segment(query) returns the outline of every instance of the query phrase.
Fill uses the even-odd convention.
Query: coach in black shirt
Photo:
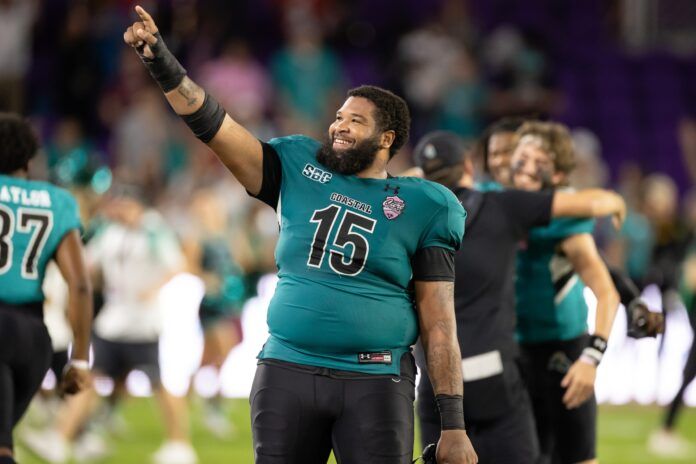
[[[466,235],[455,258],[455,309],[464,380],[464,411],[467,431],[482,464],[491,463],[532,464],[538,459],[539,449],[530,403],[517,366],[518,348],[515,340],[514,267],[517,248],[530,228],[546,225],[554,216],[572,216],[585,217],[615,214],[622,221],[626,207],[620,196],[604,190],[587,190],[579,193],[561,192],[530,192],[513,190],[482,192],[474,190],[474,170],[465,142],[454,133],[434,132],[425,136],[416,147],[415,158],[426,179],[438,182],[450,188],[461,201],[467,212]],[[428,376],[423,374],[418,389],[419,394],[418,411],[423,446],[437,442],[440,431],[439,416]],[[421,372],[426,373],[421,352],[417,357]]]

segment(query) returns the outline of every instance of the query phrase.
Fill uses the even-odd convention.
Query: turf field
[[[646,447],[646,438],[659,422],[661,411],[658,407],[629,405],[625,406],[601,406],[599,417],[599,460],[605,464],[680,463],[696,463],[696,455],[683,459],[660,459],[650,454]],[[158,410],[153,399],[131,398],[122,406],[121,413],[128,426],[121,436],[110,438],[113,454],[101,462],[105,464],[142,464],[150,462],[150,456],[157,448],[161,442],[163,431],[158,418]],[[194,405],[192,416],[193,441],[198,453],[200,464],[241,464],[252,463],[251,438],[248,422],[248,403],[244,400],[229,400],[230,415],[237,430],[234,438],[226,442],[217,440],[202,427],[198,408]],[[696,408],[686,409],[680,419],[679,431],[696,445]],[[19,463],[24,464],[37,464],[41,461],[28,454],[20,445],[18,451]]]

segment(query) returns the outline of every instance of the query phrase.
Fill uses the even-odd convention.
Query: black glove
[[[627,313],[627,336],[634,338],[655,337],[659,334],[664,332],[664,314],[661,312],[651,312],[643,300],[639,298],[635,298],[626,309]]]

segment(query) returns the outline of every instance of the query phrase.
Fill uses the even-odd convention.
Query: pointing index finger
[[[137,13],[149,31],[153,32],[153,33],[157,31],[157,28],[152,17],[145,9],[138,5],[135,8],[136,13]]]

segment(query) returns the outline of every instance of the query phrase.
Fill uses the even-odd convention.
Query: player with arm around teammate
[[[474,169],[467,144],[455,134],[438,130],[426,135],[419,142],[414,152],[415,160],[427,179],[438,182],[452,190],[467,210],[467,236],[455,258],[455,308],[464,379],[464,411],[468,433],[481,461],[499,464],[534,464],[539,459],[539,448],[530,401],[521,379],[518,366],[519,348],[515,340],[514,267],[518,244],[531,228],[547,225],[553,217],[615,215],[619,224],[625,213],[625,203],[618,194],[598,189],[576,192],[530,192],[515,190],[481,192],[474,189]],[[418,408],[422,445],[438,441],[439,422],[431,384],[426,375],[420,378]],[[421,369],[427,373],[426,367],[417,356]]]
[[[597,366],[601,360],[619,302],[619,297],[608,271],[597,250],[592,236],[593,222],[584,220],[556,219],[545,227],[531,230],[518,256],[516,278],[517,334],[522,348],[528,386],[532,400],[544,462],[563,463],[596,463],[596,404],[594,388]],[[515,187],[532,191],[562,189],[574,165],[572,141],[566,128],[559,123],[527,122],[517,132],[517,143],[512,159],[513,180]],[[589,287],[597,298],[596,320],[594,334],[587,334],[587,306],[583,293],[585,286]]]
[[[482,191],[512,188],[512,155],[517,142],[516,132],[525,122],[525,118],[517,117],[506,117],[492,123],[485,131],[480,142],[486,178],[483,182],[478,182],[476,188]],[[625,307],[627,319],[627,335],[634,338],[653,337],[664,331],[664,315],[660,312],[651,312],[643,299],[635,282],[622,270],[608,266],[611,278],[619,294],[621,302]]]
[[[213,98],[186,76],[186,72],[166,48],[149,13],[136,6],[140,20],[127,29],[123,39],[137,50],[147,68],[162,88],[169,103],[201,140],[207,144],[249,193],[277,209],[281,232],[276,252],[280,280],[268,312],[270,337],[262,349],[250,400],[255,459],[260,463],[325,463],[332,448],[340,463],[406,463],[412,460],[415,365],[409,348],[420,334],[441,412],[443,432],[438,447],[438,462],[454,464],[478,462],[466,433],[461,405],[462,383],[453,307],[453,255],[463,236],[465,212],[452,193],[440,186],[417,179],[388,177],[386,163],[407,140],[410,120],[405,102],[390,92],[368,85],[352,90],[330,126],[324,145],[305,136],[290,136],[262,143],[231,119]],[[413,275],[413,293],[408,289]]]
[[[52,352],[50,338],[43,322],[43,294],[41,289],[47,263],[54,258],[69,287],[69,318],[74,337],[71,357],[63,374],[61,389],[70,395],[84,389],[89,382],[88,350],[92,316],[91,286],[84,258],[77,203],[71,194],[50,184],[28,179],[28,163],[38,150],[38,143],[28,122],[13,114],[0,113],[0,464],[14,464],[12,431],[40,386],[51,361]]]

